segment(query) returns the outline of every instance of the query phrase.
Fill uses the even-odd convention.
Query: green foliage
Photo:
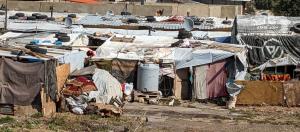
[[[255,0],[255,5],[256,9],[268,10],[272,10],[272,11],[275,15],[292,16],[300,16],[300,0]]]
[[[0,124],[10,123],[14,123],[15,121],[15,119],[9,116],[4,117],[0,118]]]
[[[59,128],[67,125],[64,119],[66,117],[55,117],[51,118],[51,119],[48,123],[48,128],[51,130],[58,130]]]
[[[276,15],[293,16],[300,16],[300,1],[298,0],[273,0],[272,6],[272,10],[275,14]]]
[[[263,10],[270,10],[272,6],[272,1],[274,0],[255,0],[255,5],[256,9]]]
[[[10,128],[6,126],[4,127],[0,127],[0,131],[3,132],[12,132],[14,131]]]
[[[32,119],[28,119],[26,120],[25,121],[25,128],[31,129],[35,128],[42,123],[40,122],[42,121]]]
[[[34,113],[34,114],[30,116],[33,118],[39,118],[43,117],[43,114],[40,112],[36,112],[38,113]]]

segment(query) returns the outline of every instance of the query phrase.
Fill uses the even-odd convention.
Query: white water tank
[[[159,83],[159,65],[157,64],[140,64],[138,68],[137,88],[137,89],[143,92],[151,92],[158,91]]]

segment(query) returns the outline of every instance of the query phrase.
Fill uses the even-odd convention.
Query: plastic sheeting
[[[208,67],[206,66],[208,65],[202,65],[204,66],[199,66],[194,68],[194,95],[193,93],[194,97],[194,98],[199,99],[207,99],[208,95],[207,97],[206,82],[206,72]]]
[[[207,95],[209,99],[211,99],[213,98],[227,96],[228,94],[226,90],[226,86],[225,86],[227,79],[226,69],[225,66],[226,60],[221,60],[208,65],[208,67],[206,75],[206,83]]]
[[[65,64],[69,63],[70,65],[70,72],[72,72],[76,70],[77,69],[82,69],[84,66],[84,61],[86,56],[86,52],[84,51],[73,51],[75,52],[67,53],[64,55],[60,57],[58,57],[58,59],[59,63],[63,63]]]
[[[204,49],[206,50],[199,49],[201,50],[196,50],[191,53],[188,53],[187,54],[188,50],[181,52],[181,58],[175,58],[178,59],[178,60],[176,64],[176,69],[180,69],[188,67],[192,67],[194,66],[207,64],[211,63],[228,58],[234,55],[234,53],[229,52],[220,50],[208,49]]]
[[[276,16],[272,16],[256,15],[252,16],[249,15],[245,16],[237,16],[237,29],[238,33],[264,33],[283,34],[288,34],[290,30],[290,27],[294,25],[295,23],[299,23],[300,22],[300,18],[298,17],[294,17]]]
[[[109,39],[99,47],[98,47],[96,51],[96,55],[95,59],[100,59],[104,58],[107,59],[111,59],[115,58],[129,60],[142,60],[147,51],[145,50],[148,48],[157,48],[157,49],[161,47],[170,47],[172,43],[174,43],[178,41],[178,40],[171,37],[165,37],[159,36],[161,37],[155,36],[133,36],[119,35],[115,35],[115,37],[122,38],[126,37],[127,38],[134,38],[133,42],[131,42],[111,41],[111,38]]]
[[[67,98],[66,97],[66,101],[70,107],[72,112],[76,114],[84,114],[84,111],[88,105],[89,104],[87,104],[90,99],[89,98],[87,95],[78,95],[80,96],[75,97],[77,96],[71,96]]]
[[[286,66],[291,65],[297,65],[297,61],[296,63],[291,57],[288,56],[286,57],[273,59],[268,61],[261,65],[253,69],[253,70],[260,69],[258,70],[262,71],[266,68],[271,67]]]
[[[258,36],[252,35],[254,36],[250,36],[246,35],[248,36],[241,36],[240,39],[242,40],[241,42],[249,47],[248,50],[248,55],[249,63],[252,65],[260,65],[266,62],[271,59],[279,58],[283,58],[284,54],[288,54],[294,58],[296,58],[294,59],[300,58],[300,38],[297,36]]]
[[[97,70],[96,68],[95,73],[92,78],[93,78],[94,83],[96,86],[98,90],[99,91],[91,91],[89,95],[90,98],[95,98],[97,103],[106,103],[108,104],[113,97],[118,97],[122,98],[123,94],[121,90],[121,85],[117,79],[113,77],[110,73],[104,70],[98,69]]]

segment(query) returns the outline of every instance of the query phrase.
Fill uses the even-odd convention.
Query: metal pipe
[[[5,17],[4,26],[4,30],[7,31],[7,22],[8,8],[8,0],[6,0],[5,3],[6,3],[5,6]]]

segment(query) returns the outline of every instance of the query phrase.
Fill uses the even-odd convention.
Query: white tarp
[[[200,49],[192,52],[191,54],[187,53],[185,53],[190,55],[185,55],[185,58],[178,61],[176,61],[176,69],[180,69],[188,67],[190,67],[207,64],[211,63],[228,58],[234,55],[234,53],[229,52],[220,50],[210,49]]]
[[[292,65],[297,65],[297,62],[296,61],[291,58],[293,57],[288,56],[286,57],[273,59],[268,61],[261,65],[253,69],[253,70],[257,70],[258,68],[261,72],[262,71],[266,68],[271,67],[285,66]]]
[[[161,47],[170,47],[172,43],[174,43],[178,41],[178,40],[173,38],[173,37],[150,36],[136,36],[120,35],[116,34],[115,37],[122,38],[124,37],[129,38],[134,38],[133,42],[121,42],[111,41],[112,38],[109,39],[99,47],[96,51],[96,57],[93,58],[96,59],[98,58],[103,59],[111,59],[116,58],[121,59],[138,60],[142,60],[144,57],[145,52],[147,52],[144,50],[148,48],[153,49],[157,49]]]
[[[123,94],[121,89],[121,85],[117,79],[113,77],[110,73],[104,70],[100,69],[97,69],[96,68],[95,73],[92,78],[94,83],[96,86],[98,90],[96,91],[91,91],[89,95],[90,98],[95,98],[97,103],[106,103],[108,104],[113,97],[118,97],[122,98]]]

